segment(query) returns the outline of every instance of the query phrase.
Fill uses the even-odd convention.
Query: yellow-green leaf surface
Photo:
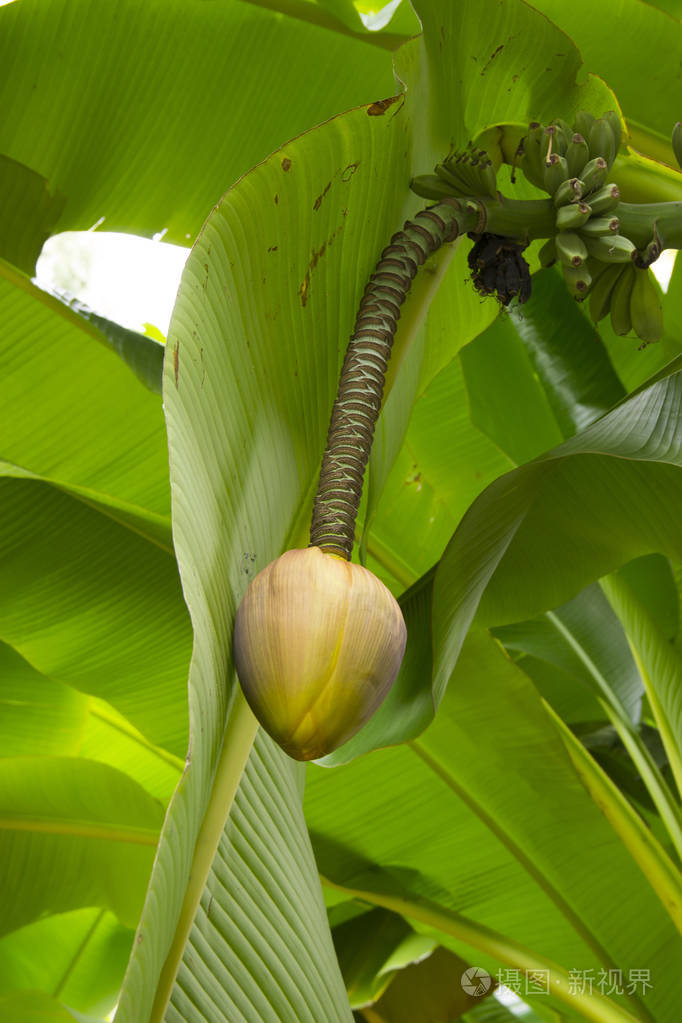
[[[191,640],[170,539],[168,458],[161,403],[101,341],[100,332],[17,274],[0,282],[0,303],[4,319],[2,346],[3,375],[0,420],[0,469],[3,571],[0,575],[0,637],[40,674],[110,701],[153,741],[184,759],[186,748],[186,673]]]
[[[125,926],[133,926],[138,918],[163,816],[162,805],[123,773],[108,766],[83,759],[60,757],[17,757],[0,760],[0,842],[2,846],[3,873],[1,930],[4,934],[43,915],[97,904],[111,909]]]
[[[529,5],[512,1],[484,0],[476,5],[450,3],[445,0],[415,0],[414,6],[425,30],[420,38],[400,49],[396,56],[396,69],[400,78],[408,83],[407,101],[412,109],[419,141],[415,173],[426,173],[448,153],[450,146],[461,147],[486,127],[509,121],[526,124],[531,120],[545,121],[558,116],[567,118],[583,107],[600,112],[613,104],[613,95],[602,80],[591,76],[582,82],[581,54],[567,35]],[[410,94],[409,85],[428,69],[428,105],[425,109],[422,98]]]
[[[87,698],[70,687],[47,678],[38,672],[11,647],[0,642],[0,748],[3,757],[19,755],[44,755],[71,754],[79,748],[88,712]]]
[[[15,1023],[100,1023],[93,1017],[85,1016],[62,1005],[59,1001],[40,991],[19,991],[0,997],[0,1013]]]
[[[107,352],[100,330],[11,270],[7,280],[0,272],[0,303],[4,327],[1,342],[3,363],[0,458],[25,474],[39,476],[64,489],[75,489],[81,499],[104,506],[114,516],[127,514],[150,519],[147,529],[152,538],[170,546],[169,527],[170,502],[167,447],[160,399],[137,382],[112,352]],[[85,437],[97,437],[97,443],[82,443]]]
[[[455,651],[480,601],[479,619],[490,624],[505,624],[559,605],[590,582],[639,555],[659,551],[678,561],[681,553],[676,510],[681,485],[679,412],[681,383],[679,368],[672,364],[669,375],[636,393],[601,419],[554,450],[497,480],[472,506],[454,536],[439,567],[434,590],[434,631],[440,684],[446,684],[456,657]],[[652,500],[656,505],[656,516],[649,514]]]
[[[63,197],[51,194],[46,180],[33,170],[5,156],[0,155],[0,190],[4,198],[0,210],[0,257],[29,273],[33,270],[43,244],[59,217],[63,204]]]
[[[3,640],[43,674],[109,701],[154,743],[168,747],[176,756],[185,757],[184,679],[189,651],[188,630],[175,564],[169,554],[86,504],[45,483],[23,479],[0,479],[0,537],[3,555],[2,588],[0,592],[0,629]]]
[[[581,0],[569,9],[559,0],[538,0],[535,6],[569,34],[579,48],[588,71],[599,73],[616,91],[633,135],[634,147],[664,160],[674,166],[670,138],[673,126],[679,118],[679,52],[682,45],[682,27],[679,8],[674,14],[664,13],[654,5],[637,0],[613,0],[604,8],[602,17],[595,19],[590,18],[592,11],[587,0]]]
[[[62,802],[76,798],[92,772],[119,779],[121,805],[116,810],[125,823],[131,790],[140,804],[153,807],[146,842],[122,854],[114,839],[42,834],[29,841],[29,832],[17,832],[11,841],[26,847],[42,879],[37,885],[28,872],[17,882],[18,864],[3,873],[0,890],[3,905],[24,901],[26,906],[5,916],[5,926],[74,906],[94,905],[96,914],[127,890],[126,923],[135,926],[152,862],[163,810],[184,764],[187,740],[186,677],[192,638],[171,545],[167,447],[160,399],[143,386],[110,348],[100,330],[4,265],[0,296],[3,320],[0,419],[0,508],[0,631],[3,756],[46,758],[46,772],[54,755],[74,757],[63,779]],[[105,973],[107,988],[91,984],[110,1008],[123,975],[127,946],[118,943],[114,974]],[[6,798],[23,807],[28,795],[21,771],[8,774]],[[47,976],[42,990],[54,990]],[[53,963],[62,961],[55,944]]]
[[[15,991],[46,991],[77,1011],[105,1015],[116,1001],[133,937],[133,931],[119,923],[113,913],[99,908],[87,908],[52,915],[25,926],[0,939],[0,995]],[[36,955],[36,949],[44,950],[50,954]]]
[[[237,0],[209,3],[190,0],[153,0],[144,4],[104,0],[94,5],[84,0],[24,0],[0,8],[0,65],[4,68],[0,97],[4,113],[0,136],[0,151],[46,178],[66,199],[59,229],[87,229],[103,218],[105,228],[147,235],[167,229],[167,239],[184,244],[193,239],[217,199],[237,178],[292,136],[356,104],[384,98],[394,92],[390,52],[357,39]]]

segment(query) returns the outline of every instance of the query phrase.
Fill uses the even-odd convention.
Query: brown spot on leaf
[[[342,231],[344,225],[342,222],[334,231],[318,250],[313,249],[311,253],[311,257],[307,271],[303,281],[299,288],[298,292],[302,306],[306,306],[308,299],[308,294],[311,276],[328,247],[331,246],[338,234]]]
[[[350,164],[342,171],[341,175],[341,179],[345,184],[350,180],[356,171],[359,165],[360,160]]]
[[[289,172],[291,165],[291,161],[288,157],[283,157],[281,164],[282,168],[284,172]]]
[[[324,254],[326,250],[328,242],[324,242],[319,250],[313,250],[311,260],[309,266],[311,273],[315,269],[320,259]],[[333,235],[329,242],[330,244],[334,237]]]
[[[178,342],[175,346],[173,352],[173,360],[174,376],[176,388],[178,387],[179,369],[179,353],[180,343]]]
[[[277,206],[279,200],[278,199],[278,194],[275,194],[274,198],[274,202]]]
[[[479,74],[484,75],[492,62],[499,54],[504,48],[504,44],[500,44],[493,52]]]
[[[318,211],[324,198],[328,192],[331,186],[331,181],[327,183],[327,184],[322,192],[316,199],[313,205],[313,210]]]
[[[269,253],[278,251],[278,247],[277,245],[273,245],[268,248],[267,251]]]
[[[399,96],[394,96],[382,100],[376,101],[369,106],[367,110],[368,116],[382,116],[388,108],[400,98]]]

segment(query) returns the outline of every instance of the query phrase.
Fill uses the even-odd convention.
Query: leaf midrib
[[[413,740],[406,743],[407,747],[427,765],[444,783],[478,818],[501,843],[549,898],[563,916],[589,948],[604,968],[608,970],[618,970],[617,964],[576,912],[526,853],[472,796],[470,792],[460,786],[449,771],[421,747],[419,740]],[[654,1022],[636,994],[628,994],[627,998],[636,1009],[642,1022],[649,1021]]]
[[[81,818],[64,818],[35,814],[0,814],[0,831],[22,831],[35,833],[59,835],[69,837],[92,838],[104,841],[136,845],[157,846],[160,830],[142,826],[105,822],[97,822]]]

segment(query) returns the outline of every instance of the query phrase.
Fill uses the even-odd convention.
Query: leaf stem
[[[310,544],[350,560],[365,468],[368,460],[377,417],[381,409],[385,377],[402,304],[420,267],[443,243],[454,241],[461,233],[475,229],[481,222],[480,204],[468,203],[463,207],[452,197],[421,211],[396,234],[384,250],[362,298],[352,337],[347,349],[331,418],[312,518]]]
[[[547,612],[546,617],[585,666],[596,683],[599,691],[598,700],[637,769],[666,827],[678,855],[682,861],[682,822],[678,803],[637,730],[598,667],[555,613]],[[644,679],[643,669],[638,662],[640,673]],[[602,580],[602,588],[606,590],[606,580]]]
[[[665,908],[678,931],[682,934],[682,876],[653,834],[637,814],[618,788],[601,768],[549,704],[543,700],[545,710],[554,723],[562,738],[572,762],[586,790],[628,850]]]
[[[640,1023],[634,1016],[601,993],[573,991],[569,974],[560,966],[501,934],[425,899],[413,899],[350,887],[344,884],[337,884],[322,876],[321,881],[329,887],[351,895],[373,905],[381,906],[447,934],[501,963],[522,971],[529,980],[547,979],[549,993],[572,1009],[572,1014],[579,1011],[590,1023]]]
[[[176,976],[198,908],[203,890],[221,838],[258,729],[258,723],[252,713],[239,686],[235,686],[235,697],[225,730],[222,749],[216,772],[210,799],[197,839],[188,884],[172,942],[160,974],[153,1005],[148,1023],[162,1023],[175,981]]]
[[[675,719],[679,713],[679,699],[677,695],[679,680],[682,676],[682,662],[674,648],[665,640],[657,626],[630,588],[616,572],[601,580],[601,586],[620,620],[625,631],[642,678],[647,695],[668,759],[678,792],[682,794],[682,754],[676,732]]]

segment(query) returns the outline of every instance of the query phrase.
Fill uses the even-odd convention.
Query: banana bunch
[[[467,197],[481,195],[497,200],[496,174],[493,161],[485,150],[469,148],[451,153],[442,163],[437,165],[433,175],[421,175],[412,179],[411,188],[417,194],[425,198],[438,200],[448,196]]]
[[[620,119],[614,111],[608,111],[599,119],[583,111],[577,115],[573,130],[562,120],[548,126],[532,123],[523,144],[522,168],[528,179],[551,195],[555,209],[555,233],[540,250],[540,265],[549,266],[559,260],[568,288],[579,302],[590,296],[589,313],[595,323],[610,313],[613,329],[619,336],[634,331],[645,342],[659,340],[662,333],[662,311],[657,289],[648,265],[655,251],[640,254],[631,240],[619,234],[620,224],[616,214],[620,196],[617,185],[607,182],[608,174],[617,154],[621,139]]]
[[[606,181],[606,177],[617,155],[621,141],[621,125],[619,115],[614,111],[608,111],[599,119],[584,111],[580,111],[576,116],[574,127],[559,119],[547,126],[532,121],[521,146],[520,166],[528,180],[553,196],[560,185],[571,178],[577,178],[583,182],[583,196],[601,187]],[[594,165],[594,160],[600,158],[606,164],[605,168]]]
[[[578,114],[573,128],[560,119],[548,126],[533,122],[522,145],[522,170],[532,183],[549,193],[556,209],[556,234],[543,247],[540,254],[542,266],[549,266],[559,258],[567,285],[576,299],[581,300],[588,294],[595,272],[601,263],[621,262],[630,259],[636,247],[618,234],[618,219],[609,215],[618,204],[620,196],[617,186],[607,182],[608,173],[619,149],[621,138],[620,118],[615,111],[608,111],[599,119],[584,111]]]

